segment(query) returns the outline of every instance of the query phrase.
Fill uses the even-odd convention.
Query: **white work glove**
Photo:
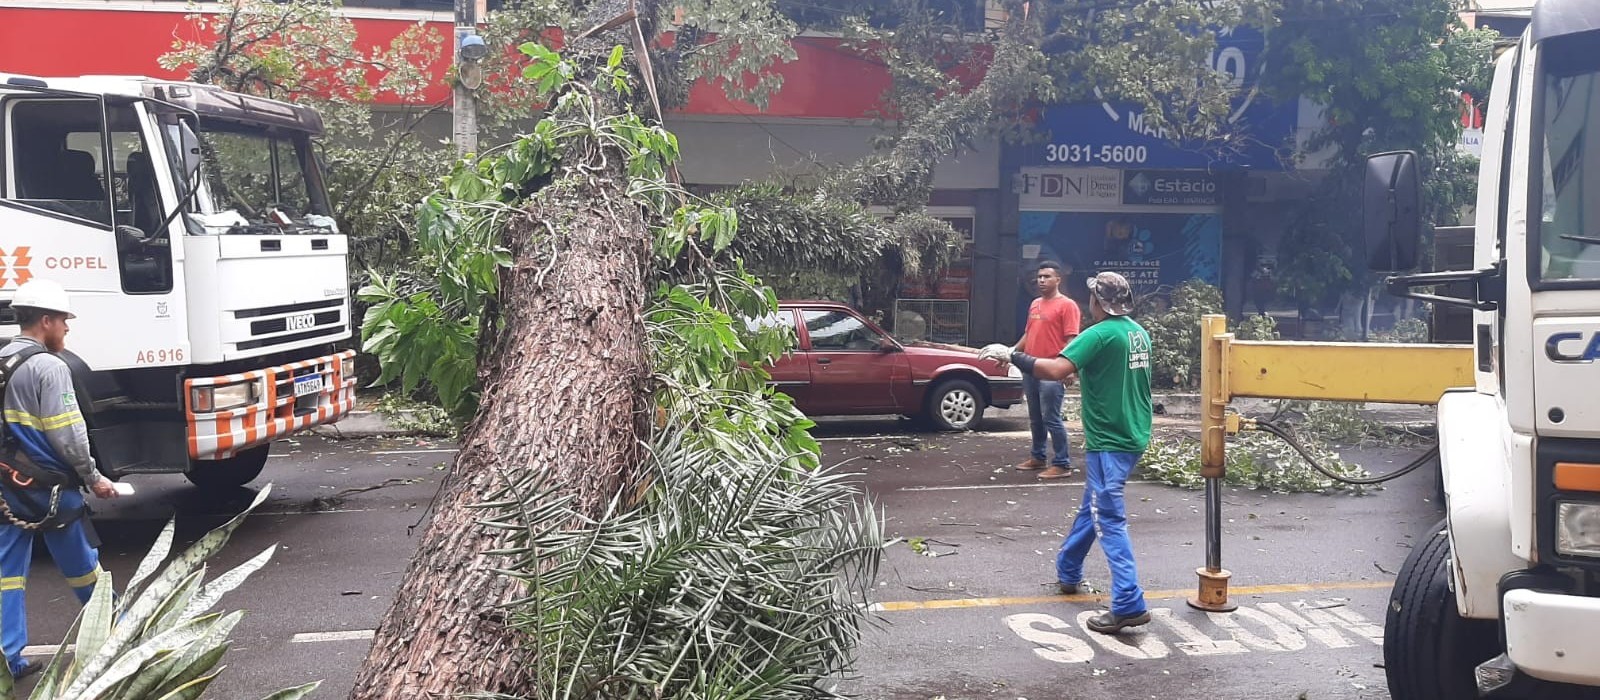
[[[1009,363],[1009,359],[1014,349],[1010,346],[999,343],[993,343],[981,348],[979,355],[979,359],[985,359],[992,360],[1003,366]]]

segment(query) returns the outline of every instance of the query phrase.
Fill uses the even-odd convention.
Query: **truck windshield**
[[[1539,218],[1540,280],[1552,282],[1565,281],[1600,282],[1600,35],[1593,32],[1550,40],[1543,48],[1543,172],[1541,214]]]
[[[202,121],[196,131],[191,120],[174,121],[167,125],[167,137],[177,156],[172,161],[187,163],[191,175],[184,180],[193,182],[193,167],[199,165],[199,191],[190,209],[192,221],[211,234],[324,233],[335,228],[320,183],[308,134],[272,130],[227,122]]]

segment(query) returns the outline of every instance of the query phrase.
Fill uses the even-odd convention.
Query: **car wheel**
[[[204,489],[228,489],[244,486],[260,475],[267,461],[271,446],[267,444],[241,452],[232,457],[219,460],[197,460],[191,463],[189,471],[185,473],[186,478],[195,485]]]
[[[973,429],[981,419],[986,405],[983,395],[975,384],[965,379],[949,379],[937,384],[928,395],[925,415],[935,429],[951,431],[963,431]]]

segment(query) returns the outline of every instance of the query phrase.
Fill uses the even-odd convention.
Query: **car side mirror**
[[[877,343],[877,351],[885,353],[890,353],[899,351],[899,345],[893,340],[887,337],[880,337]]]
[[[1367,158],[1363,188],[1363,227],[1367,267],[1374,272],[1394,272],[1414,269],[1418,264],[1422,228],[1421,187],[1417,155],[1409,150],[1371,155]]]

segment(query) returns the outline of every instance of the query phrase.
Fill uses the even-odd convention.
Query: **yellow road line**
[[[1098,602],[1109,599],[1109,595],[1091,594],[973,598],[917,601],[895,601],[872,604],[868,609],[881,612],[994,607],[1048,603]],[[1391,582],[1339,582],[1319,584],[1277,584],[1230,588],[1230,597],[1295,593],[1309,593],[1342,590],[1367,590],[1392,588]],[[1195,589],[1146,591],[1145,596],[1147,600],[1183,599],[1194,596]]]

